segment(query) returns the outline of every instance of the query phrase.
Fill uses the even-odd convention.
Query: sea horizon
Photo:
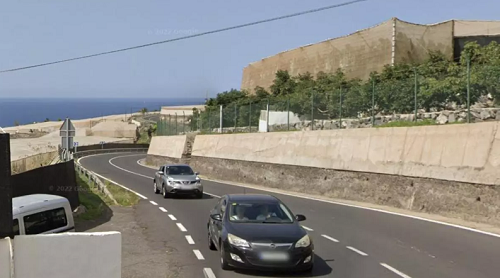
[[[149,111],[158,110],[163,106],[194,105],[201,105],[205,103],[205,98],[160,98],[156,97],[130,98],[119,98],[105,97],[101,98],[63,97],[55,97],[51,98],[45,97],[36,98],[22,97],[5,97],[0,99],[0,127],[9,127],[19,125],[31,124],[35,122],[42,122],[48,119],[52,121],[56,121],[67,117],[74,120],[92,118],[120,114],[127,114],[135,112],[139,112],[142,108],[147,108]]]

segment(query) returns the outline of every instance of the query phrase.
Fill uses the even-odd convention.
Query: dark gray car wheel
[[[212,237],[210,231],[208,233],[208,245],[210,250],[216,250],[216,247],[212,239]]]
[[[220,260],[221,268],[224,270],[231,270],[231,268],[228,262],[227,263],[226,254],[221,242],[220,247]]]

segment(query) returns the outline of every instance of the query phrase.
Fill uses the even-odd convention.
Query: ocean
[[[159,110],[161,106],[192,105],[197,105],[205,103],[203,98],[167,98],[163,99],[159,98],[147,98],[99,99],[93,99],[89,98],[83,99],[68,98],[64,99],[58,98],[0,98],[0,127],[8,127],[13,126],[17,123],[22,124],[29,124],[35,122],[42,122],[47,119],[54,121],[68,117],[75,120],[89,118],[118,114],[122,114],[140,111],[144,107],[150,111]]]

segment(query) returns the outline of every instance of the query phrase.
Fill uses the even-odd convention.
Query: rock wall
[[[314,75],[321,71],[329,73],[335,72],[338,68],[342,68],[349,78],[368,78],[371,71],[380,71],[384,65],[391,64],[392,50],[393,20],[389,20],[371,28],[365,29],[343,37],[332,39],[298,48],[280,53],[253,63],[244,68],[243,73],[241,89],[246,89],[252,92],[256,86],[267,88],[271,85],[275,77],[275,73],[279,70],[288,70],[289,73],[294,76],[308,72]]]
[[[295,192],[317,195],[325,197],[357,201],[434,214],[495,225],[500,225],[500,193],[497,187],[424,178],[413,178],[400,176],[329,169],[278,164],[193,156],[190,163],[193,168],[205,175],[215,179],[251,184]]]

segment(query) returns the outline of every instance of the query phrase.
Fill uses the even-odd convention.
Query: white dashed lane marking
[[[175,216],[171,214],[168,215],[171,220],[176,221],[177,220]]]
[[[185,237],[188,243],[192,245],[195,244],[195,243],[191,236],[190,235],[186,235]]]
[[[340,241],[327,235],[320,235],[323,237],[331,241],[339,243],[338,242]]]
[[[150,201],[150,203],[156,206],[157,205],[158,205],[156,202],[152,201]]]
[[[204,268],[203,270],[204,274],[204,277],[207,278],[216,278],[215,274],[214,273],[211,268]]]
[[[187,229],[180,223],[176,223],[176,224],[178,227],[182,232],[187,232]]]
[[[302,226],[305,230],[310,231],[314,231],[314,230],[308,227],[304,226]]]
[[[346,247],[346,248],[359,254],[360,255],[364,256],[368,256],[369,255],[353,247],[349,246]]]
[[[198,260],[204,260],[204,258],[202,254],[199,250],[193,250],[194,253]]]
[[[404,278],[411,278],[411,277],[390,266],[388,264],[382,263],[381,264],[382,266],[396,274]]]
[[[158,208],[163,212],[168,212],[165,208],[161,207]]]

